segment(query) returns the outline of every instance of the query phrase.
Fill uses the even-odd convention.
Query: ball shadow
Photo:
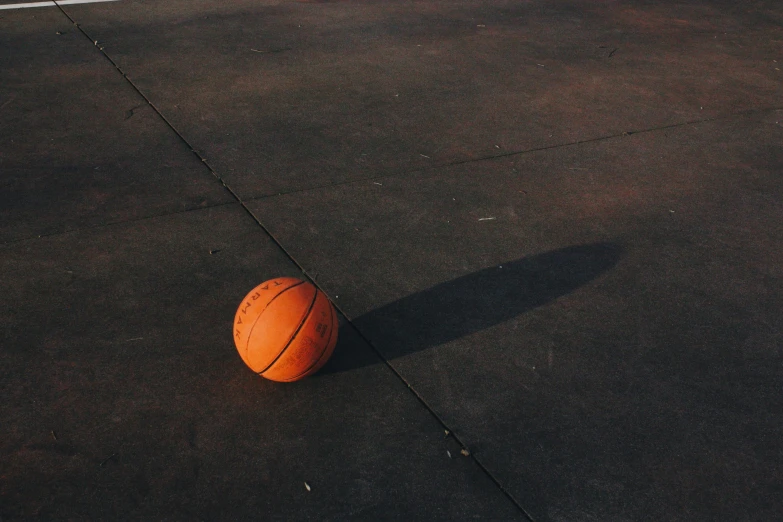
[[[469,274],[411,295],[376,309],[353,320],[352,324],[389,360],[452,341],[506,321],[573,291],[614,267],[622,256],[622,248],[617,244],[607,242],[573,246],[505,263]],[[349,346],[342,350],[339,340],[334,358],[319,372],[323,374],[345,371],[367,365],[369,358],[349,356]],[[347,340],[356,337],[349,323],[340,328],[340,339],[346,340],[345,345],[356,344]]]

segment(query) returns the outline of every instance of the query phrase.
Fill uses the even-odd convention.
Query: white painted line
[[[57,1],[46,1],[23,3],[0,5],[0,10],[45,7],[51,7],[59,5],[67,5],[82,4],[95,3],[119,1],[120,0],[59,0]]]
[[[94,3],[107,2],[120,1],[118,0],[55,0],[55,3],[59,5],[68,5],[83,4]]]
[[[46,2],[38,2],[26,3],[14,4],[0,5],[0,10],[9,9],[18,9],[25,8],[40,7],[55,6],[56,4],[52,1],[48,1]]]

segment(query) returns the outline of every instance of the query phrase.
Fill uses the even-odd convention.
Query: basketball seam
[[[305,375],[320,363],[330,344],[335,331],[336,321],[335,313],[334,309],[329,302],[330,311],[330,315],[332,319],[332,331],[330,332],[330,336],[327,343],[326,343],[322,352],[319,356],[314,363],[313,363],[304,371],[287,381],[292,381],[302,377],[304,375]],[[328,303],[328,297],[327,300]]]
[[[255,327],[263,314],[272,302],[289,290],[290,290],[307,282],[305,281],[300,281],[294,284],[280,292],[267,302],[263,309],[259,313],[256,319],[253,323],[247,335],[247,339],[244,351],[246,356],[248,355],[250,338],[252,338],[252,333]]]
[[[289,347],[300,331],[303,326],[310,315],[317,299],[318,295],[318,289],[314,287],[316,291],[315,291],[313,299],[307,311],[296,330],[292,335],[286,345],[270,364],[265,368],[257,373],[260,375],[262,375],[267,371],[276,363]]]

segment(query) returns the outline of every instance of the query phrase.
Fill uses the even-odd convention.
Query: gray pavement
[[[0,10],[0,393],[0,515],[1,519],[572,520],[776,520],[783,511],[783,291],[783,89],[783,8],[776,2],[419,2],[125,1]],[[293,385],[268,382],[244,367],[232,344],[231,323],[237,303],[257,283],[276,276],[309,277],[327,293],[342,315],[336,355],[318,375]]]

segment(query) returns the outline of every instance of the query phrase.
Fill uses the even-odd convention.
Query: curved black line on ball
[[[353,325],[389,360],[397,358],[455,340],[504,322],[570,293],[614,267],[622,257],[622,247],[615,243],[603,242],[568,247],[504,263],[469,274],[411,295],[376,309],[353,320]],[[332,373],[372,364],[369,359],[358,361],[356,355],[349,356],[346,341],[353,335],[344,325],[333,356],[320,373]]]
[[[295,381],[300,379],[315,367],[322,362],[322,360],[333,338],[337,333],[338,321],[334,307],[330,305],[330,316],[331,324],[329,337],[321,353],[315,361],[305,370],[290,379],[290,381]],[[317,293],[322,293],[324,297],[328,302],[328,298],[324,293],[317,289]]]
[[[278,361],[287,350],[295,339],[310,315],[318,296],[318,288],[315,288],[314,296],[305,314],[302,318],[295,332],[293,333],[284,347],[271,363],[268,364],[267,367],[257,373],[262,376],[266,372]]]
[[[282,295],[288,291],[301,285],[305,283],[305,281],[300,281],[284,289],[274,296],[270,301],[265,304],[263,309],[258,314],[254,322],[252,323],[248,332],[244,350],[246,356],[249,349],[249,343],[252,336],[254,330],[264,312],[268,309],[271,304]],[[246,302],[244,301],[240,306]]]

